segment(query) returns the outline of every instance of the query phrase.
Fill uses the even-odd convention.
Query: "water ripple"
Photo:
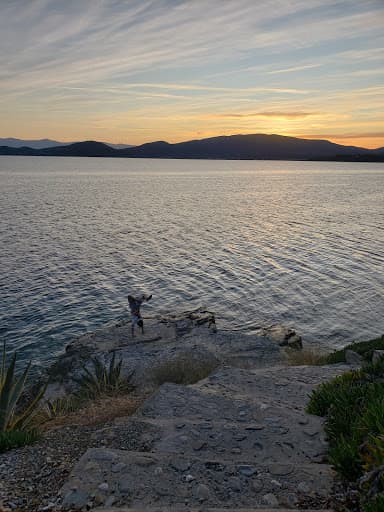
[[[182,161],[0,157],[0,180],[3,194],[0,206],[1,238],[1,272],[0,334],[7,342],[9,349],[19,349],[23,360],[31,358],[42,364],[52,361],[71,338],[106,322],[127,315],[126,296],[130,290],[141,289],[151,291],[155,297],[145,308],[146,315],[206,305],[216,311],[221,327],[250,331],[264,324],[282,322],[298,330],[307,342],[337,347],[356,339],[365,339],[384,333],[384,279],[382,270],[384,261],[384,220],[383,203],[384,167],[380,164],[346,164],[342,163]]]

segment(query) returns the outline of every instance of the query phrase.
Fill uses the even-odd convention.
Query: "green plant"
[[[352,350],[356,352],[362,356],[366,361],[371,361],[373,350],[384,350],[384,335],[376,339],[371,340],[362,342],[356,342],[348,345],[342,349],[334,352],[326,356],[326,363],[331,364],[345,362],[345,354],[346,350]]]
[[[286,350],[287,361],[288,365],[293,366],[301,366],[305,365],[316,366],[325,364],[325,361],[327,356],[318,351],[314,349],[308,349],[296,350],[288,348]]]
[[[350,390],[355,386],[360,386],[362,376],[360,371],[348,371],[332,380],[321,385],[311,393],[309,402],[307,406],[307,412],[314,415],[325,416],[332,405],[339,400],[341,400],[350,393]]]
[[[38,430],[34,429],[28,430],[16,430],[0,432],[0,453],[8,450],[30,444],[37,440],[39,438],[39,434]]]
[[[47,419],[51,419],[69,414],[79,409],[84,402],[78,397],[74,395],[68,395],[53,400],[49,400],[44,404],[44,408],[43,413]]]
[[[20,399],[24,390],[25,385],[31,364],[29,363],[22,374],[18,378],[15,374],[15,370],[17,358],[16,352],[14,353],[8,368],[6,368],[6,347],[4,342],[3,349],[2,360],[0,367],[0,432],[23,430],[27,430],[36,411],[37,405],[45,391],[45,387],[40,388],[36,395],[28,403],[28,400],[22,408],[18,407]]]
[[[355,437],[345,437],[344,435],[340,435],[337,439],[331,446],[329,450],[329,459],[336,471],[346,479],[350,481],[354,481],[362,475],[362,462],[359,455],[359,440]]]
[[[384,493],[380,493],[368,502],[364,504],[363,509],[364,512],[383,512],[384,510]]]
[[[124,392],[132,390],[132,386],[130,382],[132,374],[126,378],[121,377],[122,359],[115,365],[115,354],[114,352],[108,365],[103,363],[99,358],[92,358],[92,371],[85,366],[83,368],[84,374],[75,381],[81,386],[76,397],[96,398],[103,395]]]
[[[325,428],[329,442],[329,459],[339,474],[347,480],[358,482],[360,493],[360,501],[365,512],[383,512],[384,468],[384,361],[380,360],[376,363],[367,363],[359,370],[350,371],[318,387],[311,395],[307,410],[311,413],[326,416]]]

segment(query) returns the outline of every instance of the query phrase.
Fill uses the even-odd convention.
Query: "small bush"
[[[16,430],[0,432],[0,453],[11,449],[21,447],[25,445],[28,445],[36,441],[39,437],[39,433],[36,429],[31,429],[26,431],[22,430]]]
[[[326,356],[325,360],[326,364],[332,364],[345,362],[345,354],[346,350],[352,350],[356,352],[362,356],[366,361],[371,361],[373,350],[384,350],[384,335],[369,341],[361,342],[356,342],[349,345],[340,350],[334,352]]]
[[[217,360],[213,358],[203,360],[200,358],[196,358],[190,353],[178,353],[173,359],[162,362],[152,370],[154,382],[158,385],[168,382],[169,383],[182,384],[186,385],[195,383],[207,377],[217,368],[218,364]]]
[[[348,371],[329,382],[326,382],[321,385],[311,393],[309,403],[307,407],[307,413],[314,414],[320,416],[325,416],[332,405],[339,400],[343,400],[349,393],[353,386],[359,386],[361,381],[361,375],[359,371]]]
[[[355,481],[362,474],[362,462],[359,456],[359,440],[355,437],[345,437],[342,435],[337,438],[337,441],[329,448],[329,459],[336,471],[349,481]]]
[[[363,509],[364,512],[383,512],[384,510],[384,493],[380,493],[374,498],[368,502],[364,504]]]
[[[10,365],[6,368],[6,346],[4,342],[2,354],[2,360],[0,366],[0,432],[17,431],[27,431],[37,410],[37,406],[45,391],[45,386],[39,389],[35,395],[29,400],[25,400],[24,406],[20,406],[20,400],[23,394],[26,382],[31,365],[30,361],[24,371],[17,377],[16,372],[17,352],[13,354]]]
[[[115,354],[114,352],[109,364],[105,364],[97,358],[92,358],[93,372],[84,366],[83,369],[83,375],[75,381],[81,386],[76,396],[80,399],[92,399],[111,394],[117,394],[131,391],[133,387],[130,382],[131,375],[125,378],[121,376],[122,359],[115,365]]]
[[[376,364],[370,363],[366,364],[360,369],[347,372],[329,382],[322,384],[311,395],[307,410],[310,413],[326,416],[325,430],[329,441],[329,460],[342,477],[359,485],[364,512],[384,512],[383,504],[384,476],[384,360],[380,359]]]
[[[73,395],[70,395],[58,398],[51,401],[50,400],[46,401],[42,407],[40,408],[35,417],[34,424],[39,425],[43,424],[50,420],[70,414],[80,409],[84,404],[84,400],[77,396]]]
[[[310,349],[297,350],[287,349],[286,352],[288,365],[293,366],[301,366],[305,365],[316,366],[325,364],[325,361],[327,356],[318,352],[318,351]]]

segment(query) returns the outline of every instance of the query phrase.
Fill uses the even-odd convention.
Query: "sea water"
[[[218,327],[253,332],[257,327],[279,323],[294,328],[308,344],[337,348],[351,341],[369,339],[384,332],[384,164],[373,163],[127,159],[1,156],[0,160],[1,220],[0,333],[10,351],[17,349],[22,360],[32,359],[42,365],[52,362],[71,339],[106,322],[127,316],[127,294],[138,289],[152,293],[154,299],[143,307],[144,316],[180,311],[202,306],[216,312]]]

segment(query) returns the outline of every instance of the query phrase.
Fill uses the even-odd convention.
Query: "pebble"
[[[241,490],[241,482],[239,478],[236,477],[232,477],[228,479],[228,484],[231,490],[235,492],[240,492]]]
[[[279,503],[277,498],[274,494],[270,493],[266,494],[262,497],[263,504],[264,504],[270,507],[278,507]]]
[[[257,471],[257,470],[254,466],[248,465],[239,465],[238,467],[238,471],[242,474],[248,477],[253,476]]]
[[[187,471],[191,466],[191,462],[185,459],[175,459],[171,461],[170,465],[175,469],[178,471],[183,472]]]
[[[310,488],[308,484],[305,482],[300,482],[297,487],[298,492],[302,493],[303,494],[308,494],[310,492]]]
[[[241,454],[241,450],[242,449],[238,448],[234,447],[236,448],[232,448],[231,451],[232,454]]]
[[[252,481],[252,484],[251,484],[254,491],[255,492],[257,493],[261,491],[263,487],[263,481],[260,479],[256,479]]]
[[[201,440],[199,440],[194,442],[193,442],[192,446],[195,451],[199,451],[203,449],[206,445],[206,442]]]
[[[109,487],[108,483],[104,482],[102,483],[98,486],[98,488],[99,490],[104,491],[108,491]]]
[[[210,490],[208,486],[204,484],[200,484],[196,487],[195,492],[195,494],[196,498],[200,501],[205,501],[209,499],[210,495]]]
[[[293,470],[293,466],[289,464],[273,464],[269,466],[269,473],[275,476],[284,476],[290,474]]]
[[[126,468],[126,464],[121,462],[120,463],[114,464],[111,469],[112,472],[115,473],[120,472]]]
[[[188,483],[196,479],[195,478],[193,475],[189,474],[187,474],[184,479],[186,479],[184,480]]]

